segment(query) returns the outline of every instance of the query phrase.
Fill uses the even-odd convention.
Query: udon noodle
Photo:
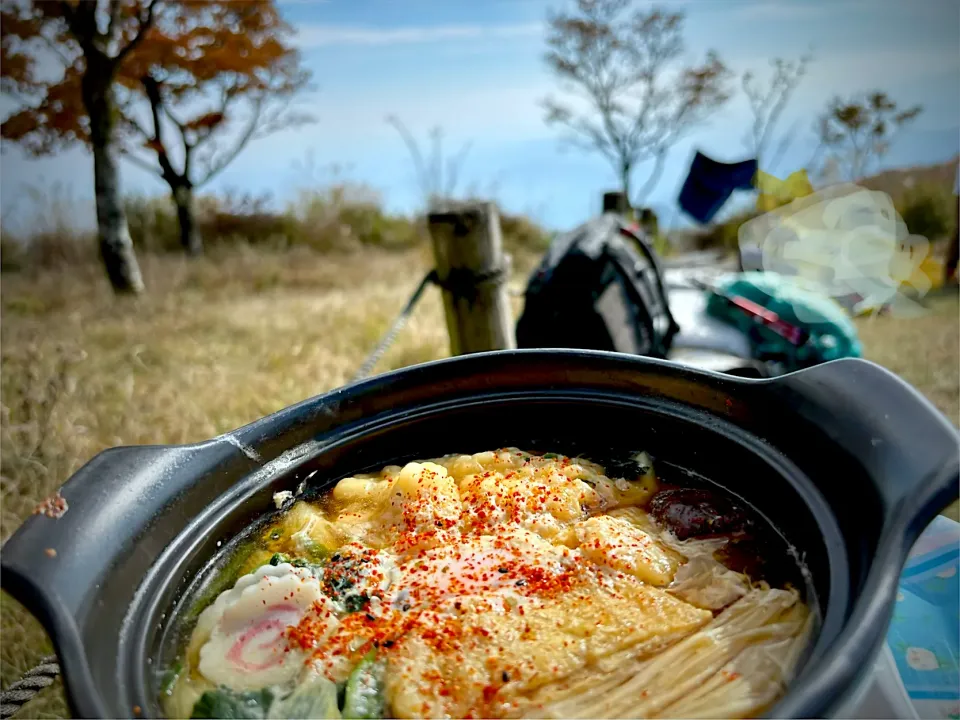
[[[221,572],[220,592],[201,600],[177,664],[170,671],[162,695],[165,711],[172,717],[748,717],[768,709],[789,684],[811,631],[812,615],[797,588],[772,586],[731,552],[756,521],[734,502],[704,489],[662,488],[646,455],[637,455],[626,478],[612,478],[595,462],[553,454],[535,455],[512,448],[410,463],[340,480],[330,493],[312,502],[281,492],[275,499],[284,511]]]

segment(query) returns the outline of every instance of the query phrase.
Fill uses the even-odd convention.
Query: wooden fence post
[[[516,347],[512,315],[506,288],[509,272],[509,262],[503,251],[498,211],[493,203],[482,203],[462,206],[448,212],[436,212],[428,214],[428,226],[433,246],[437,274],[442,291],[451,349],[454,355]]]

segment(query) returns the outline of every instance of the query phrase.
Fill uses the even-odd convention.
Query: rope
[[[467,268],[454,268],[449,271],[447,278],[443,281],[437,280],[435,284],[448,291],[456,298],[464,298],[470,303],[475,301],[481,287],[488,285],[496,285],[503,281],[507,274],[505,268],[497,268],[481,272],[476,272]]]
[[[376,347],[368,356],[352,379],[352,382],[357,382],[367,377],[382,357],[395,341],[398,335],[405,325],[427,286],[434,284],[448,291],[456,298],[464,298],[470,303],[474,302],[481,287],[488,285],[501,283],[508,274],[506,268],[499,268],[478,273],[466,268],[452,268],[445,279],[441,281],[436,270],[431,270],[422,280],[402,310]]]
[[[431,270],[422,280],[392,325],[385,334],[378,345],[369,355],[353,378],[354,383],[367,377],[386,351],[393,343],[399,333],[405,325],[409,317],[427,286],[438,282],[436,270]]]
[[[41,659],[39,664],[25,673],[5,690],[0,693],[0,719],[10,718],[37,694],[41,690],[51,685],[60,673],[60,669],[55,655],[50,655]]]

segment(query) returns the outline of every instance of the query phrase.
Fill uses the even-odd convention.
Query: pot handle
[[[157,512],[181,490],[182,479],[189,473],[170,473],[172,469],[210,454],[209,444],[190,446],[145,446],[112,448],[98,454],[72,476],[58,491],[66,506],[59,518],[37,513],[28,518],[1,549],[2,587],[16,596],[27,594],[27,598],[18,598],[32,609],[41,601],[56,599],[55,605],[75,617],[87,610],[84,606],[87,592],[109,568],[122,549],[134,546]]]
[[[957,497],[960,480],[960,435],[946,417],[915,389],[893,373],[869,361],[849,358],[829,362],[768,381],[776,394],[806,420],[828,434],[831,439],[857,459],[874,480],[884,506],[885,517],[903,520],[905,539],[911,544],[933,517]]]
[[[197,474],[183,469],[192,466],[197,472],[217,466],[249,471],[255,466],[235,446],[217,439],[196,445],[123,447],[107,450],[94,457],[59,489],[67,508],[59,518],[40,514],[30,516],[0,550],[0,585],[35,615],[51,636],[63,670],[69,697],[89,697],[94,684],[84,646],[84,634],[90,618],[105,611],[111,590],[107,579],[112,572],[145,573],[166,544],[161,514],[178,512],[174,501]],[[111,714],[103,707],[101,718]],[[182,517],[173,525],[182,525]]]

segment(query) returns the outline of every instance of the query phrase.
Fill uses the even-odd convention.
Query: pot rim
[[[759,390],[774,400],[816,398],[813,388],[841,391],[845,376],[862,374],[911,405],[924,417],[923,432],[940,432],[953,441],[952,451],[944,453],[940,473],[909,479],[912,492],[886,499],[900,506],[886,512],[876,554],[859,597],[853,600],[853,611],[834,643],[845,652],[833,652],[812,668],[808,665],[771,712],[773,716],[798,717],[826,714],[841,700],[844,690],[854,685],[880,647],[883,637],[875,628],[885,626],[891,614],[900,570],[913,541],[929,520],[948,502],[960,474],[956,431],[914,390],[890,372],[864,360],[840,360],[771,379],[742,378],[679,367],[669,362],[603,352],[570,350],[517,350],[449,358],[388,373],[306,400],[207,442],[172,448],[126,448],[103,452],[77,473],[64,487],[79,486],[97,472],[97,464],[113,453],[130,453],[133,467],[153,453],[190,455],[223,451],[225,446],[248,457],[261,451],[270,429],[291,430],[295,416],[311,411],[332,417],[348,412],[349,403],[383,392],[394,383],[406,388],[430,385],[438,370],[444,378],[475,377],[481,370],[499,365],[523,367],[542,359],[544,363],[607,366],[613,370],[641,370],[651,375],[684,378],[704,386],[744,392]],[[31,562],[25,538],[36,539],[32,528],[53,520],[34,516],[10,539],[1,552],[3,586],[35,613],[51,634],[63,664],[65,682],[72,703],[79,716],[110,716],[87,664],[82,636],[69,605],[28,571]],[[230,499],[268,483],[310,456],[309,442],[292,442],[287,451],[300,451],[299,457],[276,456],[264,465],[250,462],[250,471],[217,499],[217,508],[230,504]],[[884,393],[877,393],[865,403],[870,408],[884,399]],[[171,541],[175,545],[193,523],[186,524]],[[149,573],[139,580],[138,588],[146,586]],[[723,408],[713,408],[716,414],[722,414]],[[674,398],[677,405],[690,405]],[[136,604],[136,595],[127,612]]]

